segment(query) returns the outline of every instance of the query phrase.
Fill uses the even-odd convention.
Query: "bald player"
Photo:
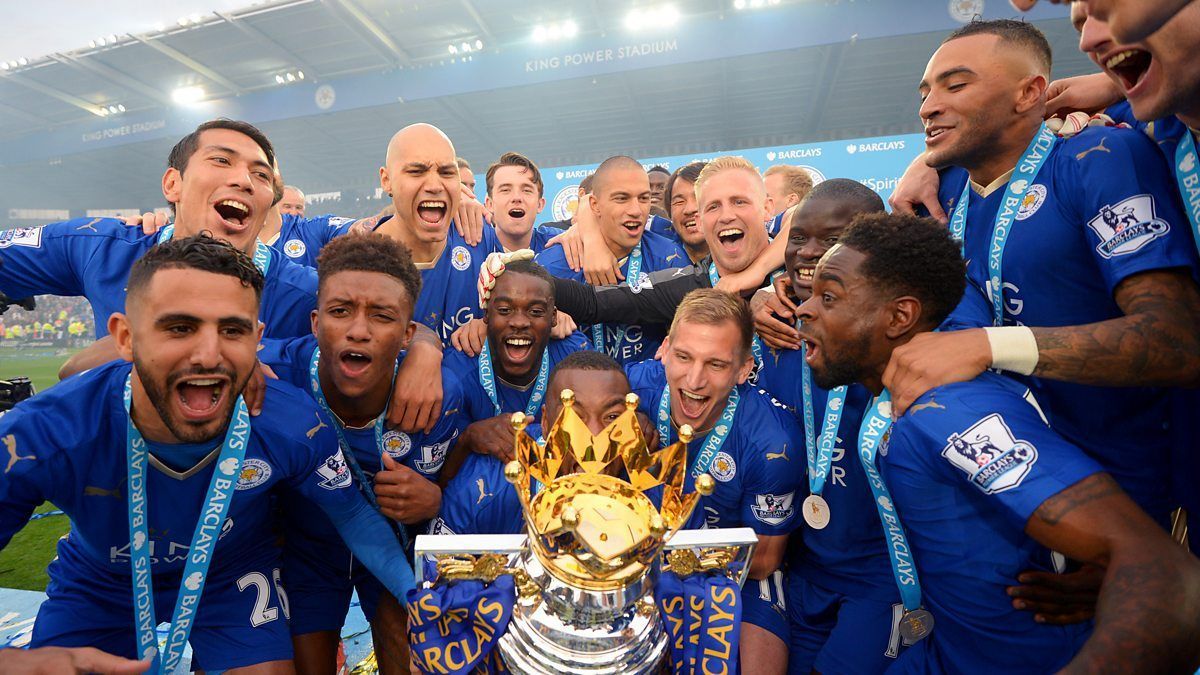
[[[439,128],[419,122],[397,131],[389,142],[384,166],[380,170],[381,187],[390,197],[396,215],[381,218],[374,231],[393,238],[408,247],[422,276],[422,290],[414,311],[414,319],[436,331],[446,344],[455,329],[484,314],[478,304],[476,281],[479,266],[489,253],[503,250],[492,228],[485,228],[481,242],[472,246],[451,224],[462,197],[460,170],[451,141]]]

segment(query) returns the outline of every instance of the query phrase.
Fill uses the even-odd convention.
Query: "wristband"
[[[1031,329],[1025,326],[1007,326],[1003,327],[985,327],[992,354],[992,367],[998,369],[1031,376],[1040,358],[1037,343]]]

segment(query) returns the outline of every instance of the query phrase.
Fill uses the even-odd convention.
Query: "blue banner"
[[[516,597],[515,585],[511,575],[501,575],[489,584],[474,580],[460,580],[426,589],[412,589],[407,598],[410,648],[413,660],[422,672],[461,675],[468,673],[498,673],[507,672],[495,646],[508,627]]]
[[[815,184],[830,178],[849,178],[863,183],[886,199],[911,161],[925,149],[922,133],[795,145],[779,146],[641,159],[644,167],[662,166],[671,171],[694,161],[708,161],[720,156],[730,154],[745,157],[763,171],[774,164],[788,164],[800,166],[809,172]],[[598,164],[547,168],[541,169],[547,204],[538,222],[568,219],[577,206],[577,193],[580,180],[597,170]],[[484,192],[484,181],[481,175],[477,182],[477,191]]]
[[[655,588],[656,601],[669,642],[669,657],[673,672],[678,675],[696,673],[738,673],[739,642],[742,611],[740,589],[737,583],[723,574],[694,575],[682,578],[672,572],[663,572]]]

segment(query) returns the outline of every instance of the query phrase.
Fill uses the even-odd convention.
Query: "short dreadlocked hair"
[[[947,228],[933,219],[899,214],[872,213],[859,215],[839,238],[840,245],[864,253],[865,259],[859,268],[861,274],[872,281],[875,288],[894,297],[910,295],[919,299],[923,307],[923,320],[933,326],[940,325],[961,300],[966,286],[966,267],[957,241],[952,238]]]
[[[322,250],[318,258],[318,294],[322,290],[327,279],[339,272],[348,271],[376,272],[386,274],[400,281],[409,296],[408,300],[415,305],[420,293],[422,282],[420,274],[413,262],[410,252],[405,246],[382,234],[368,233],[346,235],[334,238]]]

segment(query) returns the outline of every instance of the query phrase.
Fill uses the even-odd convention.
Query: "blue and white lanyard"
[[[810,366],[805,358],[802,363],[802,386],[803,412],[810,493],[817,496],[821,495],[829,472],[842,416],[847,390],[847,386],[839,386],[828,392],[821,437],[818,444],[816,435],[812,388],[812,378]],[[802,357],[807,355],[807,347],[802,345]]]
[[[730,391],[726,405],[718,422],[705,438],[701,449],[692,465],[691,473],[694,478],[709,471],[714,460],[732,428],[740,398],[736,385]],[[671,436],[670,409],[670,385],[666,384],[660,402],[656,424],[662,444],[669,443]]]
[[[253,257],[253,261],[257,269],[265,276],[269,268],[271,260],[268,246],[262,242],[256,239],[256,247]],[[164,227],[159,233],[157,243],[161,244],[172,239],[174,234],[175,226],[173,223]]]
[[[1003,324],[1003,309],[1002,264],[1007,240],[1026,191],[1032,183],[1057,142],[1059,138],[1043,123],[1037,135],[1029,145],[1015,167],[1007,186],[993,225],[991,243],[988,250],[989,294],[993,309],[993,322],[997,327]],[[965,233],[971,186],[969,177],[950,220],[950,231],[953,237],[959,240],[965,251]]]
[[[641,242],[630,251],[625,281],[626,285],[637,290],[640,285],[640,279],[642,259]],[[605,352],[605,326],[601,323],[592,324],[593,347],[596,351]],[[626,334],[626,325],[621,325],[616,332],[615,348],[619,353]]]
[[[909,544],[888,489],[876,466],[876,458],[880,445],[888,433],[892,424],[890,413],[890,393],[885,390],[872,404],[860,429],[858,440],[860,460],[866,474],[883,528],[893,574],[904,606],[907,611],[913,611],[921,607],[921,587]]]
[[[758,336],[754,335],[752,340],[751,347],[756,369],[762,367],[764,362],[762,352],[762,347]],[[710,261],[709,272],[708,272],[710,283],[712,288],[716,288],[720,278],[720,276],[716,266],[715,261]]]
[[[486,339],[478,359],[477,366],[479,380],[492,404],[497,416],[503,413],[496,386],[493,362],[490,353],[489,343]],[[527,417],[535,417],[541,408],[547,387],[549,371],[549,350],[548,345],[544,350],[536,379],[524,412]]]
[[[1176,151],[1175,175],[1179,191],[1184,204],[1198,251],[1200,251],[1200,155],[1198,155],[1195,140],[1190,129],[1186,129],[1183,137],[1180,141]]]
[[[151,672],[172,673],[179,663],[196,618],[208,571],[229,507],[245,453],[250,429],[249,414],[240,394],[207,490],[203,509],[194,531],[181,581],[164,651],[153,660],[160,668]],[[127,417],[127,469],[129,489],[128,513],[132,578],[138,653],[143,658],[156,651],[156,621],[150,551],[152,545],[148,532],[148,513],[146,492],[148,453],[145,440],[131,419],[131,373],[125,380],[123,399]]]
[[[338,416],[330,409],[320,383],[319,369],[320,350],[318,346],[313,353],[309,370],[311,390],[318,404],[330,417],[337,435],[340,450],[360,489],[370,505],[378,512],[379,508],[371,480],[365,474],[345,436],[343,426]],[[385,448],[383,437],[387,410],[383,411],[374,422],[374,436],[381,463]],[[407,550],[409,544],[406,528],[401,524],[393,524],[393,530],[397,533],[402,549]],[[394,522],[387,518],[390,524]]]

